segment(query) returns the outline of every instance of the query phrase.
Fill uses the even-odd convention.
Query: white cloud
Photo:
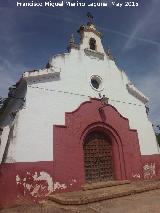
[[[148,43],[160,45],[160,43],[157,41],[151,39],[147,39],[140,36],[143,35],[149,32],[157,32],[157,26],[159,26],[160,22],[159,7],[160,5],[158,0],[152,0],[150,3],[150,7],[148,6],[147,10],[144,10],[144,12],[139,19],[139,20],[135,25],[135,26],[130,35],[130,36],[126,42],[123,50],[131,49],[136,44],[133,44],[134,40],[137,38],[141,41],[148,42]]]
[[[160,42],[154,40],[141,37],[137,36],[134,36],[134,37],[130,34],[125,33],[117,30],[114,30],[112,29],[99,26],[97,27],[101,30],[115,34],[117,34],[119,36],[123,37],[128,38],[127,42],[125,43],[128,43],[132,36],[132,44],[130,40],[130,44],[127,44],[129,45],[125,44],[124,49],[124,50],[131,47],[135,45],[134,43],[133,45],[133,41],[140,41],[151,44],[155,45],[159,45],[160,47]],[[126,45],[128,46],[126,48]]]

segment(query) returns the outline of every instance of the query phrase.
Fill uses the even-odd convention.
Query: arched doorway
[[[112,180],[114,179],[113,165],[112,152],[112,146],[111,142],[107,136],[102,132],[98,131],[94,131],[89,134],[85,139],[83,148],[84,150],[84,161],[85,173],[85,177],[87,182],[94,182]]]

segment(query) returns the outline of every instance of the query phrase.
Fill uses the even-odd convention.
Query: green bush
[[[160,133],[159,133],[157,134],[156,135],[157,141],[160,147]]]

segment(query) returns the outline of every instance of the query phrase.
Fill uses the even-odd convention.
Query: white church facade
[[[26,197],[36,200],[47,196],[52,193],[79,190],[84,183],[91,182],[113,180],[134,180],[153,179],[160,178],[160,154],[151,122],[147,119],[146,106],[148,99],[131,82],[124,71],[122,71],[117,67],[113,58],[109,51],[105,51],[101,41],[102,36],[93,23],[90,22],[86,25],[81,26],[79,30],[80,38],[80,44],[76,44],[72,36],[68,48],[68,53],[59,54],[52,57],[44,69],[25,72],[19,81],[14,87],[10,89],[8,101],[5,108],[1,114],[0,121],[0,203],[6,203],[21,197]]]

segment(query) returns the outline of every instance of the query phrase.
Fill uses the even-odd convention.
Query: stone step
[[[49,196],[49,200],[53,201],[60,204],[67,205],[79,205],[91,203],[109,199],[126,196],[133,194],[140,193],[147,191],[158,189],[160,189],[160,181],[146,181],[140,182],[133,182],[130,184],[119,185],[110,187],[97,189],[91,190],[82,190],[80,191],[63,193],[55,194]]]
[[[92,190],[102,188],[110,187],[120,185],[129,184],[132,182],[128,180],[124,180],[122,181],[108,181],[98,182],[92,183],[88,183],[84,185],[81,186],[82,190]]]

